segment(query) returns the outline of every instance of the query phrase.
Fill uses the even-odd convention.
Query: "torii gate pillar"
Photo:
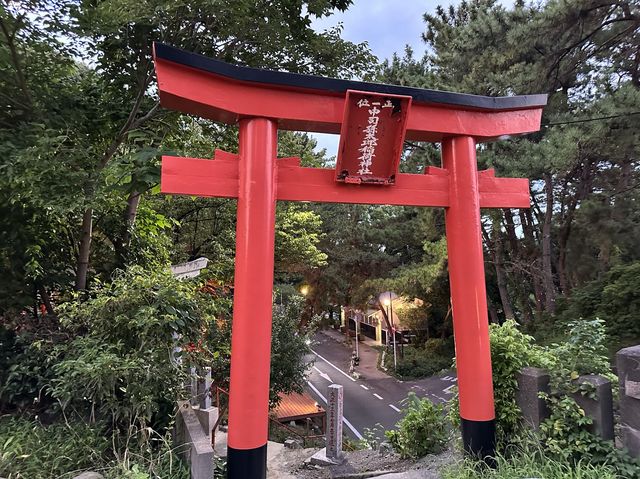
[[[239,124],[239,155],[216,151],[215,160],[163,157],[161,186],[163,193],[238,198],[238,204],[230,392],[228,452],[228,479],[262,479],[266,477],[275,214],[277,200],[445,207],[446,225],[463,442],[466,452],[484,459],[495,454],[495,420],[480,214],[480,208],[530,208],[528,179],[495,177],[493,170],[477,171],[475,143],[538,131],[546,95],[534,95],[496,98],[274,72],[235,66],[156,43],[153,48],[162,106],[230,124]],[[337,169],[302,168],[297,158],[277,159],[277,129],[341,134]],[[424,175],[397,172],[404,138],[442,143],[442,168],[427,167]]]
[[[275,164],[277,145],[277,127],[275,121],[263,118],[253,118],[240,120],[239,137],[239,171],[236,237],[236,253],[234,291],[230,391],[242,391],[242,394],[231,394],[229,406],[229,424],[233,426],[228,429],[228,465],[230,478],[256,478],[256,471],[266,471],[268,426],[271,337],[272,295],[274,268],[275,214],[276,204],[276,173]]]
[[[462,136],[447,139],[442,142],[442,162],[450,177],[450,205],[445,211],[445,217],[453,323],[457,368],[457,378],[464,449],[482,457],[493,456],[495,447],[495,418],[484,265],[480,217],[480,204],[475,139]]]

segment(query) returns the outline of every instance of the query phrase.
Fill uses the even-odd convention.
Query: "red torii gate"
[[[492,456],[495,446],[495,420],[484,268],[480,224],[480,208],[528,208],[530,204],[528,179],[495,178],[493,170],[477,171],[476,143],[538,131],[546,94],[495,98],[371,83],[348,81],[235,66],[161,44],[154,44],[154,57],[161,101],[165,107],[230,124],[239,123],[239,155],[216,150],[214,160],[163,156],[161,188],[163,193],[238,198],[228,446],[228,478],[265,478],[266,470],[271,324],[276,200],[446,207],[446,227],[463,441],[466,452],[483,457]],[[277,158],[277,129],[341,134],[337,169],[302,168],[297,158]],[[405,135],[406,139],[441,143],[442,168],[427,167],[423,175],[396,172]]]

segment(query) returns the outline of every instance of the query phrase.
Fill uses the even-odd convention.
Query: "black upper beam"
[[[501,97],[493,97],[417,88],[386,84],[346,80],[260,69],[234,65],[160,43],[154,43],[156,58],[226,77],[239,81],[256,83],[281,87],[301,88],[334,93],[344,93],[348,90],[368,91],[376,93],[411,96],[415,103],[448,105],[477,110],[499,111],[527,109],[545,106],[547,102],[547,95],[543,94]]]

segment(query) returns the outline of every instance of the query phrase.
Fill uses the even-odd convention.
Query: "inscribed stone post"
[[[549,411],[545,400],[539,397],[540,392],[549,393],[549,383],[550,377],[547,372],[539,368],[529,367],[525,367],[517,376],[518,386],[518,390],[516,394],[516,401],[521,410],[524,421],[538,431],[540,425],[549,415]]]
[[[636,457],[640,457],[640,345],[635,346],[622,349],[616,354],[620,391],[620,414],[623,444],[631,454]]]
[[[585,412],[585,414],[593,420],[592,431],[595,434],[606,440],[614,440],[613,398],[612,397],[611,382],[602,376],[598,375],[584,375],[579,377],[577,381],[582,384],[591,384],[595,389],[595,398],[591,398],[578,392],[571,395],[576,402]]]
[[[343,417],[343,385],[332,384],[328,388],[328,403],[327,420],[326,443],[326,455],[328,459],[339,460],[342,458],[342,439]]]

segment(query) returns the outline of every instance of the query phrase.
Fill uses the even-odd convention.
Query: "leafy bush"
[[[583,318],[589,320],[599,318],[604,321],[609,339],[609,345],[619,349],[621,342],[625,344],[636,344],[640,339],[640,324],[637,320],[640,309],[640,260],[632,263],[613,267],[600,278],[572,290],[571,298],[560,302],[560,323],[564,324],[577,318]]]
[[[427,399],[420,399],[413,393],[409,393],[407,408],[403,411],[404,417],[397,423],[397,430],[386,431],[385,435],[395,450],[404,458],[419,458],[431,453],[437,453],[442,451],[448,442],[449,432],[448,424],[445,418],[445,411],[444,406],[440,404],[436,405]]]
[[[398,346],[398,359],[396,375],[403,379],[416,379],[431,376],[451,367],[453,355],[453,346],[452,342],[437,338],[433,338],[426,341],[422,347],[418,346],[404,346],[403,357],[400,353],[400,346]],[[393,372],[393,355],[386,355],[385,360],[385,365],[390,372]]]
[[[509,320],[501,325],[491,324],[489,329],[493,378],[494,397],[496,420],[496,432],[499,442],[504,445],[513,440],[518,440],[514,435],[519,431],[521,424],[521,411],[516,402],[517,380],[516,375],[525,366],[537,366],[542,367],[549,364],[550,358],[545,350],[536,345],[534,338],[521,332],[517,323],[513,320]],[[456,394],[452,400],[449,416],[454,424],[458,424],[459,418],[458,395]]]
[[[558,472],[572,465],[583,470],[610,470],[624,478],[640,478],[640,461],[631,459],[625,452],[617,449],[612,441],[604,441],[590,432],[592,421],[572,398],[572,394],[594,395],[594,389],[588,385],[578,383],[575,379],[584,374],[601,374],[611,380],[615,391],[618,379],[612,374],[607,356],[605,326],[603,321],[596,319],[590,321],[582,320],[570,322],[566,340],[544,348],[536,345],[533,338],[520,332],[515,321],[508,321],[501,325],[491,325],[490,331],[497,431],[499,443],[503,452],[511,444],[532,443],[531,434],[522,428],[520,410],[515,400],[517,385],[516,375],[523,367],[530,366],[542,367],[550,373],[550,394],[544,396],[550,409],[550,417],[541,425],[540,430],[533,442],[539,445],[545,457],[553,461],[560,468],[551,470],[549,477],[564,477]],[[457,401],[453,400],[450,412],[452,419],[457,419],[458,413]],[[576,475],[567,477],[593,477],[585,472],[585,476]],[[605,469],[598,469],[597,465],[607,465]],[[494,477],[510,477],[499,475]]]
[[[543,367],[549,364],[550,358],[544,350],[536,345],[534,338],[522,333],[514,320],[509,320],[501,325],[490,324],[490,341],[492,364],[497,436],[499,440],[508,442],[509,438],[518,431],[521,421],[521,411],[516,402],[515,396],[517,389],[517,373],[526,366],[534,366]]]
[[[73,406],[76,410],[84,411],[127,429],[134,423],[142,430],[153,422],[159,427],[166,425],[173,412],[173,402],[183,394],[181,390],[186,377],[185,369],[173,359],[175,346],[195,342],[208,327],[215,311],[213,301],[199,293],[192,283],[176,280],[168,270],[148,271],[133,266],[116,278],[111,284],[100,286],[93,290],[91,299],[84,302],[69,302],[61,310],[61,325],[75,338],[57,348],[62,359],[53,366],[55,376],[51,385],[51,394],[65,407]],[[199,359],[204,362],[205,354]]]

